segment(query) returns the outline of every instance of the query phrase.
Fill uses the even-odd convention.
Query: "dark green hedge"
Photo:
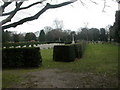
[[[86,44],[86,42],[85,41],[80,43],[74,44],[76,57],[76,58],[80,59],[78,58],[82,58],[85,50]]]
[[[80,44],[74,44],[75,52],[76,58],[82,58],[83,54],[83,52],[82,45]]]
[[[64,45],[60,46],[62,45],[58,46],[54,46],[53,55],[53,60],[58,61],[74,61],[77,57],[79,59],[83,57],[84,51],[86,46],[86,42],[81,42],[81,43],[69,45]]]
[[[42,62],[42,60],[40,52],[40,48],[5,48],[7,49],[2,49],[2,66],[3,68],[18,67],[38,67]]]
[[[60,46],[62,45],[58,46],[54,46],[53,55],[53,60],[58,61],[64,61],[69,62],[70,61],[74,61],[75,57],[75,53],[74,46],[72,45],[66,45],[68,46],[64,45]]]

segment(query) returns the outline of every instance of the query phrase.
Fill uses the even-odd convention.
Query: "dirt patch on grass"
[[[46,69],[48,70],[44,70],[35,72],[30,72],[26,74],[22,77],[23,79],[23,81],[13,86],[15,88],[103,88],[110,87],[108,88],[113,87],[118,87],[118,78],[116,76],[112,77],[104,73],[105,74],[101,74],[87,73],[77,73],[69,71],[58,69]]]

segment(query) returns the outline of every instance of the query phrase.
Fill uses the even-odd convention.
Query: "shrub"
[[[80,44],[74,44],[75,52],[76,58],[82,58],[83,54],[83,52],[82,45]]]
[[[7,49],[2,49],[2,58],[3,58],[2,62],[2,66],[3,68],[18,67],[36,67],[40,65],[42,61],[41,55],[40,52],[40,48],[5,48]]]
[[[62,45],[58,46],[54,46],[53,56],[53,60],[58,61],[66,61],[67,62],[76,60],[75,59],[75,53],[74,46],[72,45]]]
[[[86,43],[87,42],[83,41],[80,43],[74,44],[75,50],[76,58],[82,58],[85,50],[86,44]]]
[[[58,61],[74,61],[76,57],[77,59],[78,57],[78,59],[83,57],[81,56],[83,56],[86,45],[86,42],[82,42],[80,43],[69,45],[64,45],[60,46],[62,45],[58,46],[54,46],[53,55],[53,60]]]
[[[67,44],[71,44],[73,42],[69,41],[66,41],[63,43]]]

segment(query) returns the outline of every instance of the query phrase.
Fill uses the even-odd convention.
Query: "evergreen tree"
[[[19,42],[20,38],[19,39],[19,34],[14,34],[13,37],[14,42]]]
[[[115,30],[115,41],[120,43],[120,10],[118,11],[116,11],[115,18],[115,22],[113,26]]]
[[[103,41],[107,41],[106,32],[104,28],[101,28],[100,31],[100,40]]]
[[[38,38],[40,42],[45,42],[46,38],[44,30],[41,30],[39,36],[39,38]]]
[[[36,35],[33,33],[26,33],[25,38],[26,42],[27,41],[35,40],[36,42],[37,38]]]
[[[5,42],[9,42],[11,37],[10,38],[10,33],[12,33],[6,30],[5,32],[3,29],[2,34],[2,42],[5,43]]]

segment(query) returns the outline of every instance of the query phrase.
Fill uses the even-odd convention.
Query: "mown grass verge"
[[[29,72],[33,72],[46,69],[55,68],[61,69],[73,72],[81,72],[85,73],[90,72],[98,74],[105,73],[109,74],[110,76],[114,78],[115,77],[118,75],[118,46],[110,44],[88,44],[86,48],[82,59],[76,60],[73,62],[57,62],[53,61],[53,49],[51,49],[41,50],[42,62],[42,66],[38,68],[34,68],[20,69],[7,69],[3,70],[3,74],[2,72],[3,78],[2,76],[3,84],[3,88],[9,87],[16,83],[18,83],[22,81],[23,80],[22,77],[25,73]]]
[[[73,62],[65,63],[67,62],[54,62],[52,59],[53,51],[52,49],[48,50],[41,50],[42,54],[41,52],[43,59],[43,68],[59,68],[68,69],[79,72],[99,72],[97,73],[102,72],[100,73],[104,72],[112,74],[113,72],[117,73],[118,69],[118,47],[114,45],[108,44],[98,44],[92,45],[94,44],[88,44],[86,48],[85,53],[82,59],[77,60]]]

